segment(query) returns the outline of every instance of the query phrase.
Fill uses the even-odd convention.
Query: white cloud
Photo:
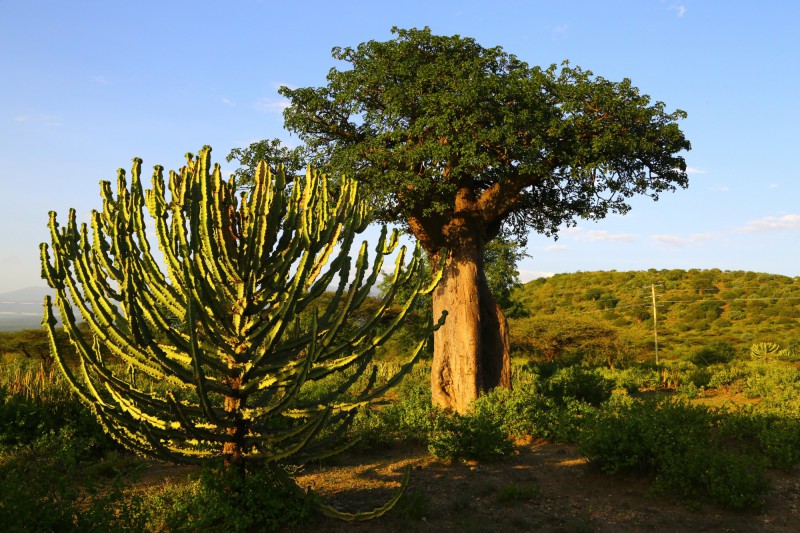
[[[780,185],[778,184],[772,183],[767,187],[770,189],[776,189],[780,188]]]
[[[552,37],[555,39],[560,39],[566,37],[569,27],[566,23],[565,25],[560,25],[555,27],[552,31]]]
[[[796,230],[800,229],[800,215],[794,214],[790,214],[780,217],[765,217],[761,219],[748,221],[740,231],[752,233],[771,231],[779,231]]]
[[[686,171],[687,174],[705,174],[708,172],[705,170],[687,166]]]
[[[40,113],[36,114],[19,115],[15,116],[13,120],[17,122],[24,123],[28,123],[41,122],[50,125],[60,125],[62,116],[58,115],[49,115]]]
[[[718,237],[711,233],[696,233],[690,235],[687,237],[665,234],[651,236],[650,239],[657,243],[677,247],[683,247],[695,245],[715,239]]]
[[[556,274],[553,272],[536,271],[526,270],[519,270],[519,278],[521,282],[526,283],[533,280],[540,278],[546,278],[554,276]]]
[[[223,97],[222,96],[221,101],[224,105],[231,106],[235,106],[235,102],[225,97]]]
[[[675,11],[678,17],[681,18],[684,16],[687,10],[685,6],[681,5],[671,5],[669,8],[670,10]]]
[[[637,236],[633,234],[617,234],[611,233],[606,230],[594,230],[586,232],[586,238],[593,241],[604,241],[627,242],[632,242],[636,240]]]
[[[569,249],[568,246],[564,245],[559,245],[553,244],[555,245],[549,245],[545,247],[544,248],[545,251],[556,252],[565,251]]]
[[[295,85],[283,82],[272,82],[271,85],[275,90],[277,92],[281,87],[285,86],[290,89],[293,89],[291,90],[298,88]]]
[[[286,109],[290,104],[288,100],[276,100],[264,97],[266,98],[260,98],[256,101],[254,105],[255,109],[263,112],[274,113],[279,113]]]

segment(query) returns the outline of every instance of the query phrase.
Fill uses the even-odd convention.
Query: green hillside
[[[800,278],[742,271],[700,270],[650,270],[646,271],[619,272],[615,271],[581,272],[537,279],[524,285],[515,295],[530,316],[510,320],[510,328],[517,355],[525,356],[537,353],[535,338],[549,327],[592,329],[596,337],[615,336],[632,352],[634,359],[646,360],[654,357],[653,290],[655,294],[659,353],[664,359],[674,359],[692,355],[701,347],[725,342],[738,351],[746,351],[753,343],[772,342],[784,347],[800,348]]]

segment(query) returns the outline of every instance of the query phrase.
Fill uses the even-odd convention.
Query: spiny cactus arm
[[[139,425],[147,425],[154,429],[165,431],[168,430],[176,430],[172,434],[177,435],[181,435],[178,430],[182,427],[179,422],[166,420],[147,412],[139,407],[136,403],[129,398],[125,397],[113,388],[113,387],[106,385],[106,389],[115,405],[133,421]]]
[[[264,379],[254,379],[249,371],[245,373],[244,379],[245,385],[241,390],[244,395],[251,398],[251,402],[254,409],[249,413],[253,420],[267,417],[285,407],[293,401],[307,379],[308,374],[318,359],[320,352],[320,347],[316,340],[316,333],[318,324],[316,313],[311,316],[311,335],[307,344],[307,348],[303,357],[288,364],[284,364],[275,368],[273,372],[269,372]],[[277,388],[282,389],[283,394],[274,402],[267,407],[268,402],[276,395],[272,392]]]
[[[105,273],[99,270],[94,263],[94,255],[89,245],[86,225],[82,223],[79,239],[79,245],[80,253],[72,254],[73,260],[73,271],[77,278],[78,283],[83,287],[84,299],[89,301],[91,305],[102,321],[114,322],[116,320],[125,320],[119,314],[118,308],[110,300],[120,301],[121,297],[117,291],[111,288],[107,282]],[[73,226],[74,218],[70,216],[69,228],[77,233]],[[71,253],[62,247],[61,253],[66,254]],[[70,215],[74,212],[70,209]]]
[[[392,232],[388,242],[386,240],[386,230],[382,229],[381,235],[375,249],[375,257],[369,277],[364,282],[358,289],[358,294],[355,300],[355,305],[360,306],[366,299],[369,295],[376,282],[378,277],[381,273],[385,256],[391,254],[395,249],[398,243],[398,232],[395,228]],[[395,269],[398,270],[404,262],[406,252],[405,247],[402,247],[397,259]]]
[[[213,278],[224,284],[223,290],[232,284],[243,283],[234,264],[238,258],[237,253],[235,219],[229,209],[234,207],[230,203],[231,197],[225,193],[227,185],[223,182],[219,165],[215,165],[213,171],[210,171],[210,160],[211,148],[205,145],[198,155],[195,170],[193,187],[199,188],[201,202],[193,204],[192,209],[197,211],[200,223],[198,228],[200,256],[208,262],[207,266]]]
[[[119,416],[115,409],[105,402],[104,396],[95,386],[86,365],[87,360],[92,359],[93,351],[99,354],[99,347],[95,336],[94,349],[89,349],[81,335],[76,332],[75,322],[65,298],[60,298],[58,302],[65,325],[78,352],[80,359],[83,380],[78,380],[64,360],[55,343],[55,334],[54,330],[55,320],[52,313],[52,305],[49,296],[45,299],[45,325],[49,332],[52,352],[72,388],[82,401],[91,407],[104,429],[113,435],[118,441],[122,442],[135,451],[144,452],[141,440],[136,438],[130,431],[121,427],[119,423]]]
[[[160,333],[166,341],[165,344],[154,339],[153,343],[157,345],[158,351],[168,358],[186,365],[190,364],[189,358],[185,356],[189,348],[188,336],[176,328],[173,322],[177,317],[167,316],[161,301],[151,291],[144,291],[140,293],[141,303],[139,311],[142,315],[152,326],[155,331]]]
[[[175,384],[180,384],[179,377],[186,381],[192,375],[182,369],[174,360],[170,360],[155,346],[148,345],[141,349],[131,337],[129,322],[102,294],[102,288],[98,287],[95,277],[90,274],[87,263],[89,255],[85,250],[80,254],[73,254],[78,256],[77,262],[73,265],[78,276],[78,281],[84,290],[79,290],[78,285],[67,269],[61,268],[61,279],[57,281],[53,278],[54,268],[46,268],[49,264],[46,244],[42,248],[45,276],[51,284],[64,284],[70,291],[76,305],[95,335],[103,339],[114,353],[154,378],[159,380],[166,379]],[[55,258],[68,257],[69,250],[62,245],[64,240],[57,230],[54,212],[51,216],[51,236],[63,252],[55,254]],[[71,220],[66,229],[72,228],[71,234],[77,233],[74,229],[74,216]],[[71,314],[71,308],[67,306],[67,313]],[[82,335],[78,330],[74,335]],[[167,373],[161,372],[167,368]],[[128,313],[132,312],[128,306]]]
[[[345,216],[337,216],[337,212],[331,210],[328,202],[327,179],[318,172],[311,172],[308,177],[313,180],[315,187],[319,190],[313,198],[315,202],[307,208],[311,210],[309,218],[312,222],[309,229],[310,233],[310,240],[317,248],[319,252],[315,263],[310,272],[302,291],[307,292],[318,277],[340,239],[343,228],[346,232],[350,226],[346,226]],[[349,212],[354,213],[358,209],[349,209]]]
[[[75,281],[69,271],[65,268],[61,268],[45,266],[44,270],[53,287],[60,287],[69,289],[73,301],[93,333],[106,342],[109,348],[117,355],[130,364],[158,379],[177,379],[180,373],[176,376],[168,376],[161,372],[149,359],[146,353],[138,348],[114,323],[107,320],[99,313],[102,322],[98,322],[97,317],[89,308],[91,304],[84,299],[85,294],[90,300],[94,296],[92,292],[81,293]],[[64,323],[70,322],[75,325],[75,321],[71,306],[63,304],[67,298],[63,289],[57,289],[59,308]],[[63,252],[55,249],[54,258],[54,265],[62,265],[60,259],[68,257],[63,255],[69,251],[63,248]],[[46,246],[43,246],[43,261],[48,262]],[[82,337],[81,333],[73,328],[76,337]],[[57,233],[51,224],[51,229],[55,240]],[[96,309],[103,308],[100,304],[96,303],[92,306]],[[58,279],[51,279],[53,273]],[[57,246],[62,244],[56,241]]]
[[[155,457],[161,459],[167,459],[164,455],[157,452],[143,434],[132,431],[124,425],[118,423],[111,417],[107,414],[97,409],[98,419],[103,427],[111,436],[115,440],[138,455],[148,457]]]
[[[215,307],[216,321],[225,321],[225,330],[231,333],[235,332],[235,328],[230,324],[231,320],[224,311],[235,298],[231,287],[241,281],[229,277],[223,264],[226,260],[223,249],[228,249],[215,238],[217,231],[213,226],[226,223],[220,220],[214,220],[209,212],[215,200],[208,197],[209,176],[200,156],[192,184],[193,198],[190,208],[192,233],[190,242],[191,260],[186,263],[192,267],[196,280],[194,285],[209,297],[204,300]]]
[[[254,334],[256,338],[260,337],[264,339],[260,344],[259,351],[249,354],[254,367],[259,367],[267,354],[272,355],[275,346],[279,341],[291,318],[296,315],[296,309],[299,295],[313,260],[313,253],[306,249],[301,255],[296,265],[295,272],[284,299],[277,303],[277,308],[272,315]]]
[[[163,442],[156,436],[151,433],[148,428],[144,427],[139,435],[143,437],[148,449],[144,455],[154,456],[162,460],[177,463],[201,465],[218,460],[219,456],[219,450],[212,447],[210,449],[199,442],[195,443],[186,443],[188,446],[183,446],[179,443],[168,442]]]
[[[173,391],[168,391],[166,398],[169,405],[169,412],[174,413],[177,418],[180,425],[188,434],[191,439],[202,441],[216,441],[219,436],[219,432],[213,430],[218,429],[218,425],[195,421],[192,419],[200,417],[204,414],[202,409],[195,406],[188,406],[178,401],[174,396]],[[221,409],[217,409],[217,416],[221,418],[225,416],[225,412]]]
[[[361,284],[365,274],[368,259],[366,242],[363,242],[361,247],[355,264],[356,270],[346,295],[343,301],[331,323],[323,324],[324,335],[321,341],[324,346],[329,345],[340,330],[345,321],[349,316],[353,309],[357,308],[359,304],[358,300],[359,292],[357,289]]]
[[[380,334],[372,336],[380,318],[392,302],[397,285],[397,281],[390,286],[378,312],[374,315],[372,320],[364,324],[351,338],[351,344],[364,346],[363,350],[368,350],[372,347],[377,347],[384,343],[403,322],[417,299],[421,295],[432,291],[442,276],[441,268],[434,273],[432,281],[427,287],[420,288],[421,281],[417,283],[417,288],[403,306],[398,313],[382,330]],[[320,358],[321,362],[338,356],[350,347],[350,344],[344,343],[330,350],[329,354]],[[419,250],[417,249],[407,271],[407,276],[413,275],[418,268]],[[397,272],[402,269],[402,249],[396,265],[394,280],[397,280]],[[444,320],[445,313],[440,319],[434,330],[441,326]]]
[[[341,240],[339,253],[330,263],[329,268],[311,285],[298,303],[298,311],[302,312],[310,303],[314,301],[327,291],[335,278],[339,277],[337,287],[333,292],[332,297],[320,319],[320,323],[328,323],[336,312],[342,297],[346,290],[349,279],[350,265],[350,251],[355,235],[346,231]]]
[[[355,361],[363,358],[369,360],[374,349],[382,344],[399,324],[395,319],[381,334],[373,337],[367,341],[365,336],[360,337],[357,343],[350,344],[343,343],[329,351],[325,357],[320,357],[321,364],[317,365],[309,375],[309,379],[318,380],[349,367]],[[410,369],[417,360],[424,345],[419,344],[408,362],[403,364],[401,368]],[[443,324],[446,316],[446,311],[432,330],[434,331]],[[371,398],[378,397],[390,387],[388,386],[369,397]],[[393,386],[406,371],[401,370],[397,381],[390,380]],[[400,314],[407,313],[411,304],[407,304]],[[355,351],[353,345],[358,346]],[[350,355],[341,355],[346,353]]]
[[[157,346],[150,346],[141,349],[128,334],[123,331],[112,322],[99,322],[89,308],[72,282],[70,277],[66,277],[67,282],[73,294],[73,300],[93,333],[116,355],[131,365],[157,380],[165,380],[174,384],[180,385],[191,381],[191,374],[178,363],[159,353]],[[71,309],[66,308],[66,312],[71,313]],[[60,311],[64,312],[61,306]]]
[[[211,229],[207,227],[210,223],[206,215],[208,199],[203,197],[204,191],[209,177],[203,176],[207,171],[202,164],[202,158],[198,156],[189,175],[189,201],[183,210],[173,209],[173,217],[184,219],[184,210],[188,210],[188,228],[185,219],[178,226],[182,230],[179,236],[186,284],[190,287],[197,300],[205,302],[207,307],[206,314],[210,312],[213,316],[211,329],[229,335],[234,334],[225,305],[234,299],[227,281],[222,276],[217,267],[217,262],[213,255],[219,252],[213,248],[210,242]]]
[[[107,295],[111,299],[119,301],[121,297],[108,281],[109,278],[113,279],[104,265],[104,261],[112,261],[107,256],[108,250],[108,246],[104,239],[101,229],[94,230],[92,238],[89,237],[89,228],[86,223],[82,223],[80,229],[80,249],[84,251],[87,255],[87,263],[93,279],[95,279],[102,288],[103,293]],[[102,228],[102,223],[99,213],[93,210],[91,214],[90,221],[92,228]]]
[[[100,409],[106,417],[110,426],[118,428],[124,428],[131,438],[149,443],[151,439],[171,442],[173,449],[195,454],[197,446],[196,441],[222,444],[233,439],[226,431],[227,427],[198,422],[191,422],[186,419],[186,426],[181,419],[170,421],[158,416],[141,408],[134,402],[109,388],[113,408],[104,407]],[[157,412],[162,414],[173,412],[166,410]]]
[[[136,158],[132,169],[131,192],[133,208],[131,212],[133,225],[139,244],[141,260],[138,264],[140,274],[149,288],[149,292],[153,295],[153,299],[175,316],[183,316],[185,310],[181,303],[181,294],[167,280],[158,263],[153,256],[149,240],[146,234],[146,226],[144,220],[144,208],[146,201],[141,181],[141,159]],[[159,174],[162,172],[162,167],[156,167],[155,172]]]
[[[407,468],[398,490],[394,495],[387,503],[368,512],[352,513],[348,513],[340,511],[328,504],[321,502],[317,503],[319,510],[328,517],[340,519],[346,521],[367,521],[381,516],[393,508],[405,492],[409,484],[411,467]]]
[[[51,355],[55,360],[73,392],[87,405],[91,405],[92,401],[90,396],[91,392],[86,389],[84,385],[80,383],[65,360],[64,356],[58,348],[56,340],[55,326],[57,322],[53,314],[52,303],[50,295],[44,297],[44,308],[45,310],[42,323],[48,334],[48,341]]]
[[[361,437],[354,437],[347,435],[347,431],[350,427],[357,413],[357,409],[348,412],[334,411],[326,426],[329,431],[322,437],[309,442],[304,448],[292,458],[296,462],[302,464],[321,460],[344,451],[360,441]]]
[[[335,405],[341,402],[341,397],[348,392],[357,381],[361,379],[374,354],[374,350],[365,356],[354,355],[348,358],[349,364],[343,364],[338,371],[344,370],[349,366],[355,366],[349,377],[319,401],[325,405]],[[330,365],[320,365],[314,370],[323,370],[323,372],[319,372],[320,379],[332,373],[330,370]],[[377,376],[374,367],[367,382],[366,388],[368,389],[372,387]],[[305,407],[302,402],[298,402],[298,407]]]
[[[278,444],[300,437],[305,443],[303,447],[307,447],[313,438],[308,438],[310,430],[316,435],[318,426],[321,422],[320,417],[329,417],[322,421],[329,428],[334,416],[324,407],[318,405],[318,409],[305,416],[296,418],[296,420],[303,419],[303,422],[287,430],[277,431],[272,426],[274,418],[261,421],[254,421],[251,427],[252,434],[244,438],[245,448],[254,448],[265,454],[267,450],[275,450]]]
[[[329,408],[325,408],[310,418],[303,426],[303,432],[299,435],[297,441],[282,449],[275,450],[264,446],[259,443],[254,444],[257,451],[253,453],[246,453],[244,456],[246,460],[261,462],[277,462],[297,454],[301,450],[325,427],[333,411]]]
[[[105,271],[105,275],[118,283],[122,278],[122,273],[111,256],[114,254],[113,245],[113,240],[110,235],[115,227],[114,222],[118,209],[118,205],[113,196],[110,182],[106,181],[100,181],[101,192],[101,196],[103,200],[103,208],[100,212],[92,211],[92,218],[94,222],[96,212],[97,216],[96,224],[93,224],[94,237],[96,241],[94,244],[99,256],[100,263]],[[118,169],[118,174],[124,175],[124,169]]]
[[[381,386],[373,389],[374,381],[370,382],[357,397],[357,401],[353,403],[370,402],[375,399],[384,395],[387,391],[395,386],[411,371],[413,367],[418,361],[423,350],[427,343],[427,339],[420,342],[417,346],[412,355],[408,360],[401,364],[400,369]]]
[[[341,426],[341,432],[337,431],[335,436],[310,444],[304,449],[299,452],[292,458],[296,463],[303,464],[315,463],[343,453],[357,444],[363,439],[359,436],[345,439],[344,434],[346,430],[351,424],[351,421]]]
[[[325,337],[323,344],[330,345],[338,333],[346,317],[350,314],[351,310],[361,306],[368,296],[370,291],[373,286],[382,267],[384,256],[393,251],[397,243],[397,232],[393,230],[390,242],[386,244],[386,229],[384,225],[376,250],[376,256],[371,273],[367,280],[363,281],[368,262],[367,246],[365,241],[362,245],[356,263],[356,273],[343,304],[338,309],[338,296],[342,293],[337,294],[337,307],[335,311],[335,320],[331,323],[326,322],[324,327]],[[389,304],[386,304],[373,315],[373,319],[362,330],[371,329],[382,317]],[[405,249],[403,248],[397,258],[396,271],[402,265]],[[326,313],[324,317],[328,321],[335,308],[329,306],[330,313]]]
[[[223,306],[217,297],[207,298],[202,288],[209,289],[205,274],[202,269],[202,261],[194,257],[194,251],[197,245],[195,236],[189,237],[186,220],[181,206],[176,204],[172,207],[173,231],[173,237],[176,238],[182,260],[181,265],[183,272],[182,276],[187,293],[184,298],[187,302],[191,300],[204,303],[204,312],[197,315],[197,319],[201,320],[205,331],[224,344],[224,339],[235,336],[235,332],[231,330],[230,320]],[[198,199],[189,200],[190,218],[195,219],[194,224],[199,224],[196,220],[196,207],[192,207]],[[180,172],[189,176],[185,168]]]
[[[141,409],[159,413],[169,412],[173,406],[174,396],[170,390],[164,399],[155,393],[148,393],[136,388],[126,381],[119,378],[105,366],[101,362],[97,356],[90,359],[82,358],[81,363],[85,381],[92,390],[93,396],[102,402],[112,404],[110,399],[117,395],[124,397],[131,401]],[[190,405],[182,405],[182,412],[187,416],[199,416],[203,414],[199,407]],[[95,386],[95,382],[106,390],[108,394],[101,393]]]
[[[129,196],[127,188],[127,182],[125,178],[125,171],[119,168],[117,180],[117,188],[116,209],[109,223],[109,230],[111,241],[111,254],[120,262],[132,252],[129,247],[129,242],[128,238],[132,229],[129,222]],[[123,281],[126,272],[121,272],[122,277],[119,281]]]
[[[156,165],[152,179],[152,188],[146,192],[146,204],[150,215],[154,222],[158,245],[164,259],[171,285],[175,287],[181,287],[185,285],[183,277],[183,268],[178,256],[179,250],[175,244],[173,228],[174,223],[170,223],[170,208],[166,200],[166,194],[162,167]],[[182,300],[182,295],[177,290],[168,303],[173,314],[179,317],[185,315],[185,304]],[[170,182],[174,181],[170,172]]]
[[[220,424],[220,419],[215,414],[210,400],[208,396],[207,385],[207,381],[200,358],[200,350],[197,341],[197,335],[194,308],[194,303],[190,300],[187,310],[186,322],[189,331],[190,345],[190,355],[192,359],[196,389],[201,407],[208,418],[215,424]],[[233,391],[226,386],[227,390],[224,395],[228,396],[233,395]]]
[[[59,233],[55,213],[51,211],[49,226],[54,249],[54,264],[60,264],[61,268],[48,270],[57,273],[60,279],[59,284],[65,284],[69,289],[73,300],[85,316],[89,304],[100,317],[102,322],[112,323],[115,321],[126,322],[125,318],[119,315],[116,307],[109,302],[104,295],[102,286],[98,284],[89,271],[88,258],[91,254],[89,249],[85,247],[88,243],[85,228],[79,233],[75,219],[75,211],[70,209],[67,226]],[[45,245],[43,261],[48,260]],[[83,287],[84,291],[78,290],[78,283]],[[77,283],[73,276],[73,270],[77,277]],[[47,281],[52,281],[50,275]]]
[[[244,269],[252,275],[247,285],[255,288],[266,273],[272,270],[271,260],[281,225],[281,218],[287,206],[287,202],[284,193],[286,185],[285,173],[282,167],[274,175],[265,162],[261,162],[255,172],[255,185],[250,203],[245,206],[248,210],[243,209],[241,215],[243,228],[246,228],[246,238],[244,239],[242,252]],[[284,228],[291,228],[287,223]]]
[[[97,312],[101,313],[109,320],[113,320],[115,316],[119,314],[118,309],[115,303],[122,300],[122,296],[118,291],[119,283],[114,281],[114,287],[109,281],[109,277],[101,265],[88,234],[88,228],[87,224],[82,224],[80,230],[80,247],[82,254],[76,258],[77,267],[75,272],[79,277],[79,282],[97,295],[98,302],[102,306]]]
[[[113,371],[102,362],[99,340],[94,336],[92,349],[88,350],[85,344],[78,345],[81,369],[83,374],[83,382],[91,392],[93,397],[102,404],[107,397],[98,390],[95,384],[102,385],[103,389],[111,388],[131,399],[139,405],[154,409],[158,412],[165,412],[171,405],[168,400],[161,399],[156,393],[148,393],[138,389],[130,383],[117,377]],[[199,407],[193,410],[199,413]],[[184,383],[183,388],[189,388]]]

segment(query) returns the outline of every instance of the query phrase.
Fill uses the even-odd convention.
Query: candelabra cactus
[[[234,180],[223,181],[218,164],[211,170],[209,146],[196,157],[187,153],[187,165],[164,182],[162,167],[155,167],[151,189],[144,191],[140,180],[141,160],[134,159],[129,188],[122,168],[118,172],[116,196],[109,182],[101,182],[102,211],[92,211],[90,223],[78,225],[74,209],[60,228],[54,212],[50,213],[51,252],[41,244],[42,274],[55,291],[55,303],[79,356],[79,366],[68,364],[55,342],[55,321],[51,297],[46,297],[43,323],[50,335],[52,353],[76,394],[91,408],[111,436],[136,452],[172,461],[199,463],[223,458],[226,464],[244,473],[246,464],[263,464],[290,486],[297,488],[279,465],[289,459],[295,464],[328,456],[351,445],[344,431],[358,409],[383,393],[415,362],[423,346],[418,345],[400,371],[385,383],[365,375],[375,350],[400,325],[417,296],[430,291],[416,275],[421,260],[418,248],[405,266],[405,248],[399,249],[391,287],[370,318],[345,328],[349,316],[365,302],[380,273],[385,256],[396,250],[398,234],[383,230],[371,261],[364,241],[351,270],[350,250],[355,237],[368,223],[368,205],[359,200],[356,181],[343,176],[333,191],[325,177],[312,170],[288,183],[282,171],[272,174],[265,163],[259,164],[251,191],[238,195]],[[303,394],[304,385],[339,373],[343,376],[328,391],[313,398]],[[157,258],[149,243],[143,207],[149,211],[161,253]],[[162,394],[138,386],[133,374],[170,385]],[[412,296],[397,309],[394,289],[411,283]],[[77,329],[75,307],[88,326],[89,334]],[[326,513],[353,518],[323,505]],[[387,505],[358,518],[380,515]]]

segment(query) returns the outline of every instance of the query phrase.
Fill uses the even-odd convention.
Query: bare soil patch
[[[399,446],[386,450],[345,454],[326,464],[307,466],[296,476],[300,486],[311,488],[340,510],[351,512],[370,510],[385,503],[398,488],[407,468],[411,468],[410,484],[406,495],[392,511],[374,521],[350,523],[324,518],[307,526],[309,530],[324,532],[375,531],[398,532],[485,532],[528,531],[563,532],[703,532],[742,532],[761,531],[795,533],[800,530],[800,468],[788,472],[770,471],[773,488],[761,509],[743,512],[730,511],[708,501],[680,499],[651,490],[651,480],[640,476],[612,476],[599,471],[578,453],[575,446],[528,440],[517,442],[516,454],[494,462],[447,462],[432,457],[425,448]],[[159,464],[145,470],[132,490],[141,491],[181,482],[198,470],[191,467],[175,467]]]
[[[513,531],[615,532],[626,531],[759,531],[800,532],[800,468],[790,473],[772,471],[773,490],[760,510],[745,512],[728,511],[710,502],[680,499],[651,491],[650,480],[637,476],[611,476],[601,472],[579,455],[574,446],[535,441],[518,443],[517,454],[499,461],[487,463],[444,462],[431,457],[424,448],[400,448],[370,455],[352,455],[341,458],[339,464],[307,468],[298,478],[302,486],[310,486],[336,506],[347,511],[367,510],[383,503],[398,486],[407,466],[412,468],[408,497],[394,510],[377,521],[358,524],[325,521],[314,528],[320,531]]]

